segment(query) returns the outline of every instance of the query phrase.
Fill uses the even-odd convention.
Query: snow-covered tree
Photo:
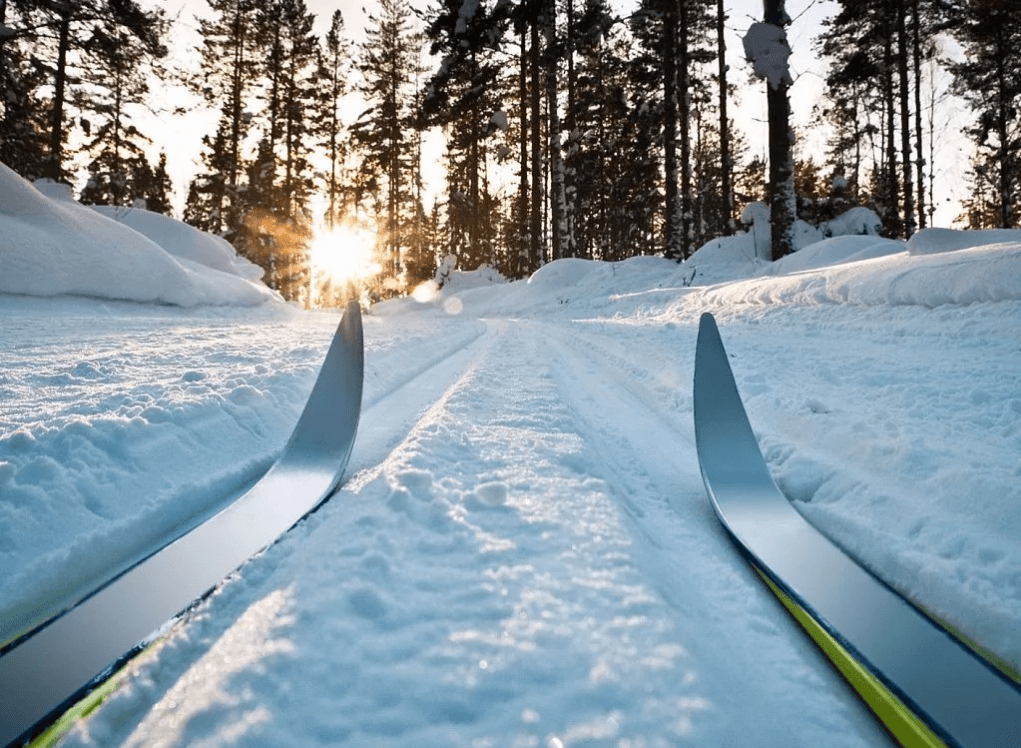
[[[766,0],[764,21],[752,25],[743,39],[744,49],[756,75],[766,80],[767,105],[769,125],[769,201],[771,225],[771,254],[774,262],[793,251],[793,227],[796,216],[796,200],[794,186],[794,133],[790,124],[790,105],[788,91],[793,82],[788,62],[791,51],[784,28],[791,22],[785,10],[784,0]]]

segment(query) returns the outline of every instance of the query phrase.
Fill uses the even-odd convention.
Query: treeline
[[[0,159],[25,177],[72,181],[87,172],[82,201],[125,205],[144,198],[150,210],[169,211],[171,190],[164,155],[152,164],[136,108],[152,99],[151,80],[183,82],[219,115],[217,126],[203,135],[202,163],[188,189],[184,220],[227,239],[267,271],[266,280],[288,298],[309,301],[326,293],[310,281],[308,250],[319,220],[328,228],[353,223],[373,228],[381,272],[373,291],[377,296],[402,292],[433,276],[441,259],[453,254],[462,270],[492,264],[508,277],[520,277],[561,256],[617,260],[644,253],[682,260],[709,239],[736,231],[743,206],[773,193],[763,158],[750,154],[743,134],[727,114],[737,75],[725,66],[725,0],[643,0],[624,18],[605,0],[439,0],[422,9],[406,0],[380,0],[360,42],[350,43],[339,11],[321,36],[303,0],[208,0],[208,20],[199,20],[201,64],[199,70],[167,70],[166,41],[174,26],[164,13],[129,0],[0,0]],[[1021,6],[1014,0],[843,0],[815,43],[828,66],[819,120],[833,129],[825,162],[804,158],[793,163],[798,217],[816,224],[853,205],[868,205],[880,215],[890,236],[906,236],[931,222],[935,153],[939,143],[937,73],[951,72],[954,92],[969,104],[974,116],[968,134],[976,145],[963,221],[971,228],[1018,225],[1021,136]],[[423,138],[439,129],[444,137],[445,194],[427,205]],[[955,61],[947,59],[951,41],[964,51]]]

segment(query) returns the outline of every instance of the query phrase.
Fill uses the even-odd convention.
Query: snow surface
[[[886,745],[888,740],[731,546],[704,493],[694,452],[690,390],[697,321],[703,311],[716,313],[750,417],[778,483],[810,521],[888,582],[1011,664],[1021,661],[1021,239],[929,232],[905,244],[868,236],[831,238],[770,266],[757,259],[751,234],[710,243],[683,265],[645,256],[615,264],[565,260],[547,265],[526,281],[489,283],[453,271],[442,289],[375,307],[367,317],[364,409],[348,479],[332,501],[238,571],[127,674],[122,688],[63,741],[66,746],[667,746]],[[1,193],[4,292],[0,297],[0,599],[5,639],[29,622],[36,607],[59,605],[133,559],[160,536],[205,517],[258,478],[282,447],[313,383],[338,317],[276,304],[179,307],[114,299],[141,296],[123,274],[93,274],[89,298],[71,297],[54,282],[55,266],[10,259],[25,248],[7,238],[16,214],[30,217],[17,241],[48,239],[48,254],[80,259],[66,227],[88,227],[97,262],[122,262],[129,230],[91,211],[65,210],[8,178]],[[140,249],[158,273],[168,264],[165,254]]]
[[[75,295],[171,304],[188,307],[207,304],[256,305],[280,298],[257,280],[259,275],[229,247],[211,237],[200,238],[184,224],[139,210],[129,211],[137,215],[124,222],[72,201],[68,187],[51,182],[33,186],[0,162],[0,293],[40,296]],[[162,244],[174,247],[169,252]]]

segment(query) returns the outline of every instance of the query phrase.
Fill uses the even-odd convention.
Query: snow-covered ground
[[[493,284],[455,273],[441,291],[376,306],[366,318],[366,381],[361,426],[346,483],[328,504],[239,571],[131,671],[118,693],[63,741],[72,746],[466,746],[885,745],[888,740],[732,547],[705,497],[694,452],[690,389],[697,320],[704,310],[716,314],[753,425],[778,483],[810,521],[884,579],[1013,666],[1021,667],[1021,291],[1021,232],[972,235],[930,230],[906,244],[869,237],[837,237],[811,246],[773,266],[757,261],[751,236],[715,241],[682,266],[651,257],[610,264],[568,260],[549,264],[527,281]],[[283,445],[314,380],[338,317],[305,312],[281,303],[242,270],[222,284],[201,252],[182,263],[157,240],[145,246],[158,269],[177,264],[196,285],[178,300],[139,292],[145,273],[108,274],[106,252],[121,252],[126,230],[106,218],[61,212],[7,175],[0,196],[0,640],[29,624],[37,607],[59,605],[169,532],[200,520],[256,480]],[[62,244],[76,225],[88,225],[92,243]]]

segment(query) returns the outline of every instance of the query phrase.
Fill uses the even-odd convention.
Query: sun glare
[[[380,272],[381,267],[375,256],[376,237],[371,231],[357,226],[345,225],[317,235],[310,248],[310,264],[315,272],[325,275],[337,285],[369,277]]]

